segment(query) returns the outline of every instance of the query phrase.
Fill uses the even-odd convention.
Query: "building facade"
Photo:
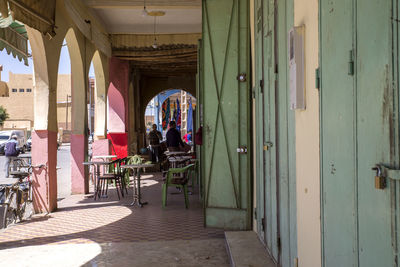
[[[4,107],[9,115],[9,118],[4,123],[3,128],[24,128],[29,131],[32,130],[34,123],[34,95],[33,76],[30,74],[16,74],[9,71],[9,82],[0,82],[0,90],[1,88],[0,106]],[[67,131],[71,129],[71,75],[67,74],[61,74],[58,76],[57,95],[57,114],[58,128],[62,128]]]

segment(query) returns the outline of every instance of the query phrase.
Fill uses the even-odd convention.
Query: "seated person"
[[[184,146],[184,144],[181,138],[180,132],[176,129],[176,125],[175,121],[171,121],[169,124],[169,129],[166,135],[166,140],[167,146],[169,151],[180,151]]]

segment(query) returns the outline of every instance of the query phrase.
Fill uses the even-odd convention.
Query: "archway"
[[[147,104],[141,114],[143,118],[143,128],[146,129],[146,135],[150,132],[153,124],[157,124],[157,129],[162,132],[163,139],[164,139],[168,128],[167,126],[170,121],[177,121],[177,128],[181,133],[182,138],[190,131],[192,132],[195,127],[195,114],[197,101],[194,96],[184,90],[176,89],[169,89],[161,92],[152,98]],[[185,141],[189,144],[189,139]]]

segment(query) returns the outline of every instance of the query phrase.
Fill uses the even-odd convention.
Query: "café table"
[[[95,155],[97,156],[93,156],[92,159],[100,159],[104,161],[112,159],[117,158],[117,155]]]
[[[127,164],[120,167],[123,168],[128,169],[132,169],[133,171],[133,185],[132,183],[133,191],[133,201],[130,205],[130,206],[134,206],[135,204],[140,207],[144,207],[142,206],[148,204],[148,202],[142,202],[140,189],[141,171],[144,168],[150,168],[155,166],[155,164]]]
[[[93,175],[94,179],[94,197],[95,201],[96,199],[97,193],[96,195],[97,189],[97,180],[100,175],[100,166],[105,166],[110,164],[113,162],[107,161],[87,161],[89,162],[84,162],[82,163],[83,165],[92,166],[94,167]],[[100,195],[99,198],[101,197]]]
[[[183,163],[187,161],[192,159],[192,156],[176,156],[172,157],[169,157],[168,160],[171,164],[172,169],[173,168],[177,168],[178,167],[177,165],[181,163]]]
[[[187,152],[181,151],[167,151],[163,153],[168,157],[169,156],[171,156],[183,155],[187,154]]]

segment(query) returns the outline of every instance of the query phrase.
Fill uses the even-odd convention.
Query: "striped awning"
[[[6,27],[2,27],[1,25],[6,25],[5,21],[7,20],[0,17],[0,47],[0,51],[6,49],[7,53],[12,55],[14,58],[18,58],[19,60],[24,62],[25,65],[28,65],[28,56],[29,58],[28,49],[28,39],[26,30],[24,25],[20,24],[16,22],[12,22]]]
[[[54,29],[55,5],[56,1],[52,0],[0,0],[0,51],[6,49],[8,54],[12,54],[14,58],[18,58],[20,61],[24,61],[25,65],[28,65],[28,38],[25,26],[26,25],[40,31],[42,33],[51,37],[55,35]]]

